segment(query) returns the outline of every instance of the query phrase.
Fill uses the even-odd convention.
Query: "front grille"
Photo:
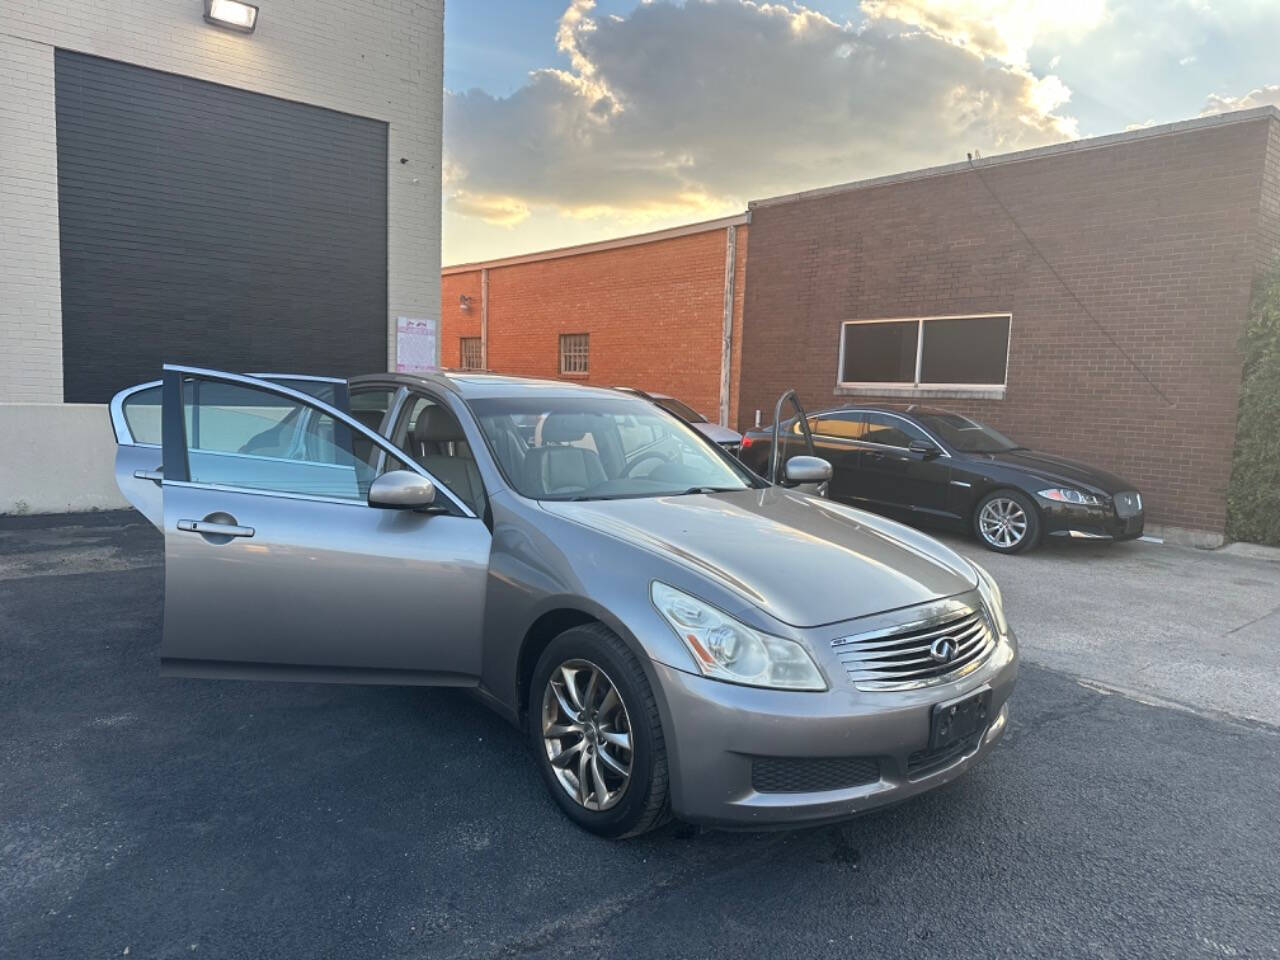
[[[1137,491],[1118,493],[1113,497],[1117,516],[1121,519],[1127,519],[1135,516],[1142,511],[1141,496]]]
[[[935,750],[922,750],[909,755],[907,763],[907,772],[909,777],[920,777],[944,768],[974,749],[985,730],[981,730],[946,747]]]
[[[843,758],[755,758],[752,763],[752,787],[760,793],[799,793],[831,791],[875,783],[880,779],[878,759],[870,757],[847,757]]]
[[[980,609],[940,620],[836,639],[832,644],[851,681],[863,690],[890,690],[909,689],[944,681],[956,674],[972,670],[990,654],[995,645],[995,636],[984,610]],[[949,660],[940,660],[933,654],[945,652],[941,641],[949,641],[954,653]]]

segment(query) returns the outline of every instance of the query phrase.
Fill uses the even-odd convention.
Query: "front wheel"
[[[572,820],[591,832],[611,838],[634,836],[660,826],[669,816],[667,757],[655,697],[635,655],[612,631],[597,623],[566,630],[549,644],[535,667],[529,693],[529,733],[540,771],[555,801]]]
[[[996,552],[1010,554],[1030,549],[1038,543],[1040,536],[1040,522],[1038,510],[1026,495],[1014,490],[997,490],[984,497],[975,511],[974,518],[975,532],[984,546]]]

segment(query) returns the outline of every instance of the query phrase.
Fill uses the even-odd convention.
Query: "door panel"
[[[408,462],[401,451],[351,417],[311,395],[251,378],[191,368],[165,367],[163,526],[166,551],[165,630],[160,654],[167,673],[467,685],[477,683],[490,536],[486,526],[442,487],[432,513],[370,508],[366,495],[377,468],[373,461]]]
[[[908,422],[888,414],[867,412],[868,427],[864,442],[866,446],[862,462],[869,498],[877,504],[905,511],[946,515],[949,493],[950,465],[947,457],[926,458],[924,454],[905,449],[912,440],[928,439],[921,430]]]
[[[335,503],[165,483],[164,524],[166,557],[165,624],[161,656],[170,673],[207,672],[208,664],[320,667],[411,672],[414,682],[472,683],[480,670],[480,636],[490,538],[487,528],[475,518],[376,509],[360,503]],[[223,520],[253,531],[251,536],[227,537],[180,530],[181,520]]]

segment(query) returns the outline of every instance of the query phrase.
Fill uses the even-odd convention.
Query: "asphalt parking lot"
[[[157,674],[163,570],[159,535],[134,514],[0,520],[0,924],[2,957],[906,957],[1278,957],[1280,942],[1280,564],[1140,543],[1105,548],[1067,544],[1019,558],[998,557],[953,539],[996,574],[1023,645],[1024,664],[1008,734],[988,761],[945,790],[841,826],[770,835],[699,832],[675,827],[619,845],[572,828],[549,799],[517,733],[462,693],[440,690],[172,680]]]

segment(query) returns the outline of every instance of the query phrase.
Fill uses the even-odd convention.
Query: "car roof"
[[[946,415],[953,414],[953,411],[925,405],[881,402],[874,402],[870,403],[850,403],[838,408],[832,408],[816,412],[820,413],[830,413],[839,410],[867,410],[887,412],[906,415]]]
[[[534,396],[583,398],[590,397],[618,399],[618,392],[611,388],[591,386],[556,380],[511,376],[475,371],[438,370],[418,373],[378,373],[349,378],[353,387],[363,382],[392,382],[408,386],[433,387],[450,391],[466,400],[508,397],[530,397]]]

